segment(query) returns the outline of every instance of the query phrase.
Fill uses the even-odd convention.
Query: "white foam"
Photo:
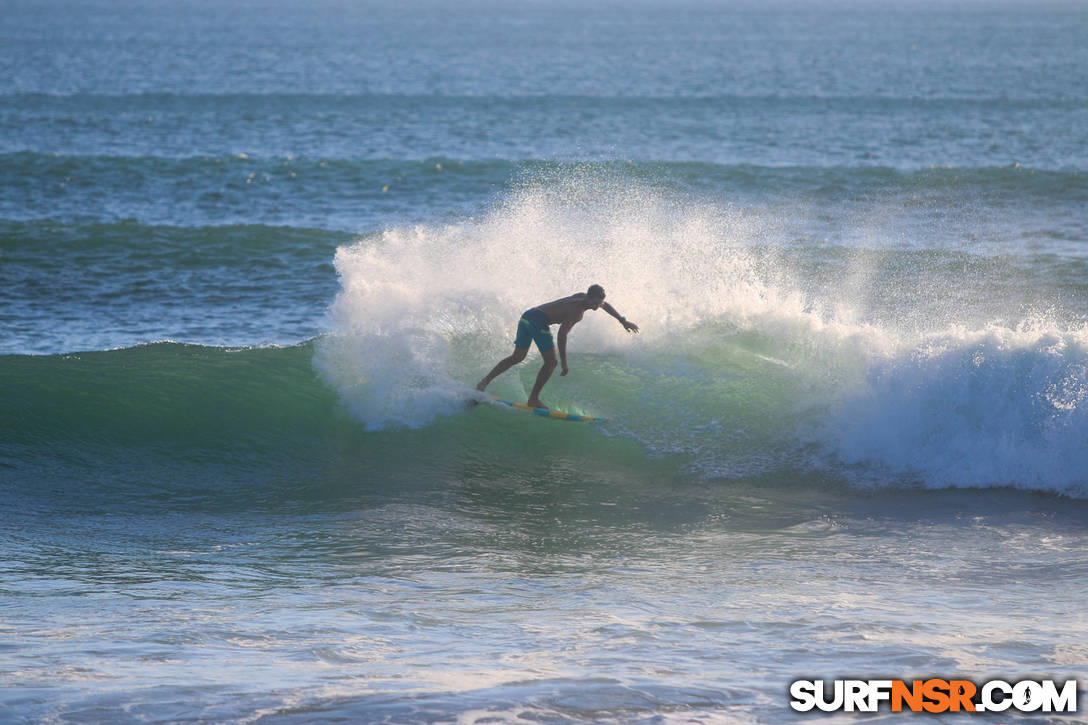
[[[771,308],[800,304],[798,299],[780,299],[756,276],[743,244],[752,238],[754,221],[737,212],[688,203],[596,169],[527,182],[482,218],[452,224],[390,229],[338,250],[334,261],[343,286],[331,309],[334,333],[319,342],[315,364],[353,413],[371,429],[394,425],[419,426],[458,409],[466,391],[499,359],[510,353],[517,320],[524,309],[600,284],[609,292],[609,302],[644,329],[640,339],[628,335],[604,312],[590,313],[571,336],[572,348],[616,353],[654,344],[701,321],[724,314],[740,317]]]
[[[1066,328],[1053,321],[1035,320],[1022,323],[1013,329],[994,324],[978,330],[955,328],[923,336],[914,346],[893,356],[873,360],[862,382],[843,393],[842,403],[825,425],[825,437],[840,459],[849,463],[871,463],[888,472],[918,480],[929,487],[1004,486],[1053,491],[1078,497],[1088,493],[1088,329]]]

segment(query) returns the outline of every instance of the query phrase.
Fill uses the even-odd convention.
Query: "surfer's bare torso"
[[[576,294],[540,305],[536,308],[546,315],[550,324],[557,324],[571,327],[582,319],[587,308],[586,303],[588,299],[586,293],[576,293]],[[610,308],[605,302],[600,304]],[[595,305],[592,309],[596,309]]]

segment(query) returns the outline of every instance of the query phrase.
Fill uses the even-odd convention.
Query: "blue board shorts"
[[[541,352],[545,352],[554,348],[554,344],[547,315],[537,308],[533,308],[524,312],[519,322],[515,342],[515,347],[522,348],[530,348],[530,343],[534,341]]]

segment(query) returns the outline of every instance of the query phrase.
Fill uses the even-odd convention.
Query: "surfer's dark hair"
[[[589,287],[587,292],[587,296],[596,298],[605,299],[605,292],[603,287],[598,284],[594,284]]]

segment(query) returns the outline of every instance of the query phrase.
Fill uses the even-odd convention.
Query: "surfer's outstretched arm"
[[[624,317],[608,303],[606,302],[601,304],[601,308],[619,321],[628,332],[633,332],[638,333],[639,329],[637,325]]]

